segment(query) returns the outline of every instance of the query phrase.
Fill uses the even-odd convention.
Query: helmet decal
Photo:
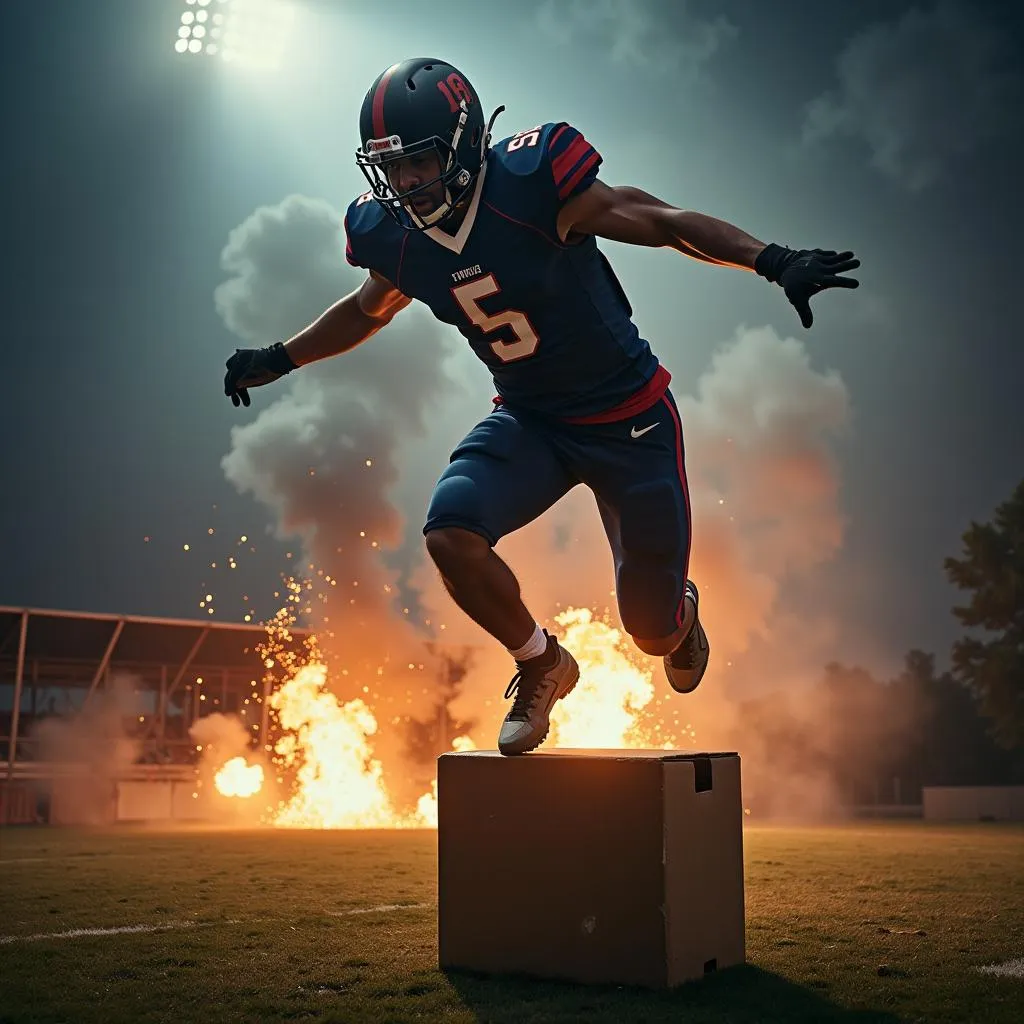
[[[380,160],[383,156],[403,152],[401,137],[397,135],[391,135],[385,138],[371,139],[367,141],[364,147],[364,151],[368,159]]]
[[[450,109],[453,114],[459,111],[463,103],[468,106],[474,102],[474,96],[462,77],[458,72],[452,72],[444,80],[437,83],[437,87],[449,102]]]
[[[387,135],[384,119],[384,101],[391,78],[400,65],[395,63],[382,74],[373,96],[372,112],[374,133],[378,138]]]

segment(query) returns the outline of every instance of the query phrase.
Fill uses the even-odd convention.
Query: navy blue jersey
[[[464,221],[454,236],[435,228],[420,232],[405,230],[383,211],[369,192],[352,202],[345,217],[348,262],[378,272],[407,296],[424,302],[439,320],[456,326],[491,372],[500,400],[511,407],[566,420],[589,420],[628,415],[658,400],[669,379],[631,320],[632,308],[607,260],[591,235],[570,245],[559,240],[556,224],[563,203],[594,183],[602,159],[580,132],[565,123],[549,123],[505,139],[490,149]]]

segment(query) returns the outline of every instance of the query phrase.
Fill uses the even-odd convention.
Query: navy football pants
[[[681,625],[690,545],[690,520],[680,416],[670,391],[652,407],[640,415],[614,423],[578,425],[553,422],[500,406],[483,420],[458,444],[432,495],[424,531],[454,526],[482,535],[492,544],[536,519],[580,482],[593,490],[613,554],[619,611],[625,629],[633,636],[648,639],[668,636]]]

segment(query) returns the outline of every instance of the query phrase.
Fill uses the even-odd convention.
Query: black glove
[[[854,258],[852,251],[838,252],[830,250],[793,250],[773,243],[766,246],[755,260],[754,268],[757,274],[782,287],[787,297],[798,313],[803,327],[810,328],[814,320],[809,304],[810,298],[825,289],[834,287],[858,288],[859,280],[837,276],[860,266],[860,261]]]
[[[238,349],[226,362],[227,371],[224,383],[225,395],[230,397],[234,406],[243,405],[247,407],[251,404],[247,389],[268,384],[297,368],[281,342],[265,348],[255,349]]]

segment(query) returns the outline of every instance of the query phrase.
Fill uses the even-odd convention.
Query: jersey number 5
[[[510,362],[532,356],[539,344],[539,337],[525,313],[518,310],[507,310],[493,314],[488,314],[478,306],[478,300],[500,293],[501,289],[493,274],[469,281],[452,288],[452,294],[472,324],[484,332],[489,333],[504,327],[510,328],[516,336],[516,341],[495,341],[490,343],[490,347],[502,362]]]

